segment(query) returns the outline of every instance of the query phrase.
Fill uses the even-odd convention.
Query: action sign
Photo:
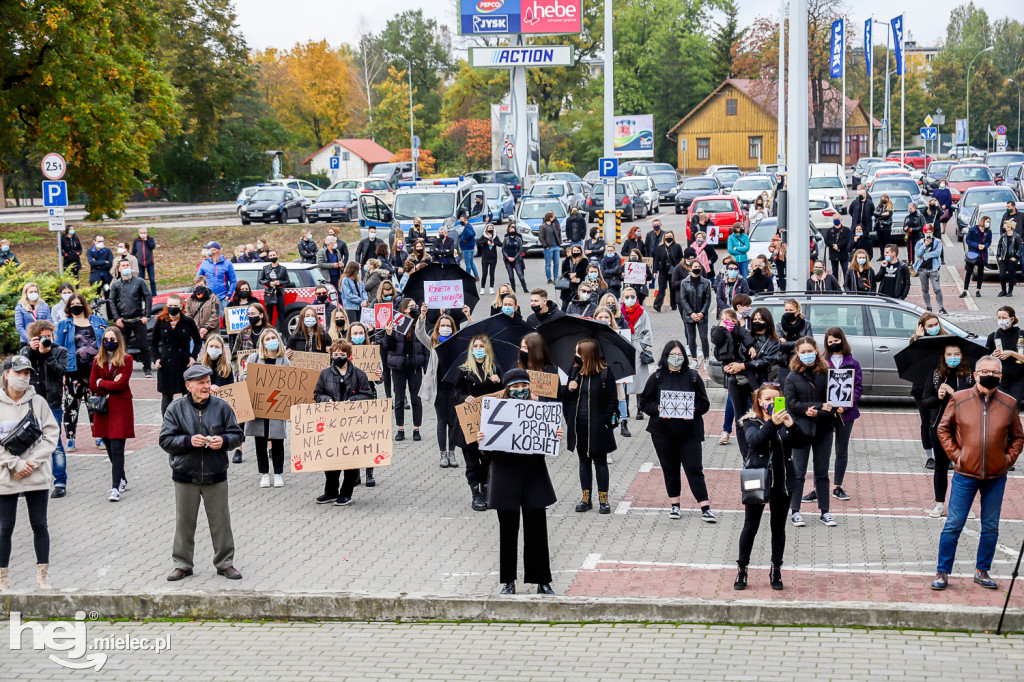
[[[220,387],[219,392],[214,395],[228,402],[235,416],[236,422],[240,424],[255,419],[246,382],[237,382],[226,386]]]
[[[569,45],[546,45],[542,46],[477,47],[469,47],[469,64],[473,67],[529,67],[574,66],[574,47]]]
[[[659,417],[666,418],[690,420],[694,419],[695,393],[692,391],[682,391],[660,390],[660,406]]]
[[[229,334],[235,334],[247,328],[249,324],[248,319],[248,308],[244,306],[238,306],[236,307],[230,307],[225,309],[225,323]]]
[[[290,413],[290,458],[293,472],[312,472],[357,469],[390,465],[393,448],[391,427],[393,411],[392,399],[303,404],[292,406]]]
[[[529,400],[517,400],[482,397],[480,432],[484,432],[484,440],[480,442],[480,451],[496,451],[532,455],[557,456],[560,442],[557,435],[562,419],[562,405],[558,403],[541,402]]]
[[[827,397],[827,401],[835,407],[849,408],[853,407],[853,402],[855,370],[851,368],[849,369],[829,369]]]
[[[464,295],[461,281],[449,280],[442,280],[438,281],[428,281],[424,282],[425,300],[428,309],[461,309],[464,304]]]
[[[251,400],[254,418],[288,420],[291,406],[301,404],[314,402],[313,392],[319,375],[317,371],[288,366],[270,365],[254,362],[246,366],[246,382]]]
[[[627,284],[644,284],[647,279],[647,264],[643,262],[625,262],[623,265],[623,282]]]

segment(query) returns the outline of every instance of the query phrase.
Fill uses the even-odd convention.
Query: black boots
[[[581,501],[576,505],[575,510],[577,512],[585,512],[592,509],[593,507],[591,499],[591,490],[583,490]]]
[[[366,481],[365,483],[366,487],[375,487],[376,483],[373,474],[373,468],[366,468]]]
[[[770,571],[770,585],[773,590],[781,590],[784,588],[781,576],[781,566],[774,563],[772,563]]]
[[[500,592],[501,595],[512,595],[516,594],[515,582],[510,582],[508,583],[504,583]]]
[[[481,484],[477,483],[471,483],[470,485],[472,493],[472,507],[474,511],[486,511],[488,507],[484,496]]]
[[[739,566],[737,576],[734,582],[734,590],[744,590],[747,586],[748,572],[746,566]]]
[[[620,434],[624,437],[631,437],[631,433],[629,431],[627,427],[627,420],[622,420],[620,424]]]
[[[537,594],[554,595],[555,593],[549,584],[540,584],[537,588]]]
[[[608,502],[608,493],[605,491],[601,491],[599,494],[599,514],[610,514],[612,510]]]

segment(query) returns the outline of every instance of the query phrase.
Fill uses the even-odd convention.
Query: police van
[[[365,239],[369,227],[375,227],[379,237],[387,239],[393,228],[400,227],[407,236],[415,218],[419,218],[429,238],[435,237],[441,225],[448,228],[449,236],[456,240],[461,231],[457,218],[464,211],[468,214],[470,223],[478,234],[482,234],[482,227],[486,219],[487,207],[484,191],[473,179],[461,177],[398,183],[392,209],[379,198],[371,194],[360,194],[358,205],[360,236]]]

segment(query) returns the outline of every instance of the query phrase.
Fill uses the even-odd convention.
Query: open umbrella
[[[432,263],[427,266],[410,274],[402,295],[412,298],[420,304],[425,304],[425,282],[436,281],[461,281],[465,304],[472,310],[479,301],[479,296],[474,278],[461,267],[457,265],[445,265]]]
[[[451,337],[437,347],[439,375],[446,381],[449,370],[463,363],[467,355],[472,338],[479,334],[485,334],[490,338],[498,360],[504,370],[511,369],[517,361],[520,342],[525,335],[536,330],[526,322],[502,314],[498,314],[463,327]],[[516,351],[509,357],[498,354],[508,352],[504,345],[513,345]]]
[[[609,326],[588,319],[571,316],[564,316],[557,319],[542,323],[537,329],[547,345],[556,366],[568,374],[572,368],[577,342],[585,338],[593,338],[598,344],[605,363],[610,368],[612,375],[616,380],[631,376],[636,373],[636,348]]]
[[[899,377],[911,383],[921,383],[930,379],[934,371],[942,360],[943,348],[952,345],[961,348],[966,361],[973,367],[976,361],[989,353],[985,347],[971,340],[951,334],[935,336],[923,336],[912,342],[894,356],[895,363]]]
[[[445,382],[454,383],[458,376],[460,367],[465,361],[468,355],[471,337],[458,338],[454,336],[437,346],[436,350],[438,355],[438,374]],[[504,372],[514,367],[518,359],[519,345],[501,341],[490,340],[496,361],[500,369],[499,376]]]

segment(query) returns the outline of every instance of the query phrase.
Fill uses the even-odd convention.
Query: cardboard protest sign
[[[249,324],[248,319],[248,308],[245,306],[230,307],[225,309],[224,314],[225,326],[229,334],[235,334],[247,328]]]
[[[377,378],[376,372],[382,370],[380,350],[380,346],[376,344],[369,344],[367,345],[353,345],[351,357],[352,364],[367,374],[368,379],[372,382],[378,382],[382,380]]]
[[[463,282],[454,280],[442,280],[438,281],[424,281],[424,289],[425,303],[428,309],[461,309],[464,304]]]
[[[695,393],[691,391],[682,391],[660,390],[660,408],[659,416],[663,418],[669,418],[691,420],[694,418],[695,399]]]
[[[293,405],[290,410],[290,459],[293,472],[314,472],[389,466],[393,450],[392,427],[393,404],[391,399],[384,399]]]
[[[547,456],[557,456],[560,444],[557,434],[562,422],[562,404],[556,403],[483,397],[481,401],[481,431],[485,434],[480,446],[481,451],[497,451],[524,454],[541,454]]]
[[[653,265],[654,261],[653,257],[644,257],[643,259],[643,263],[647,266],[653,269]]]
[[[647,279],[647,264],[642,262],[625,262],[623,265],[623,282],[627,284],[644,284]]]
[[[319,375],[319,371],[287,366],[269,365],[253,362],[247,369],[246,381],[254,416],[260,418],[288,420],[292,405],[314,402],[313,393]]]
[[[329,326],[325,316],[326,310],[326,305],[322,304],[315,304],[310,306],[316,311],[321,325],[325,327],[325,330]]]
[[[830,368],[828,374],[827,402],[836,407],[850,408],[853,407],[853,397],[854,391],[855,371],[853,368],[841,369]]]
[[[475,404],[471,405],[464,403],[457,404],[455,409],[460,426],[467,443],[472,443],[476,441],[480,425],[480,419],[481,403],[478,399]],[[488,395],[491,396],[497,396],[502,393],[499,391]]]
[[[378,329],[382,329],[386,328],[388,324],[392,322],[394,311],[394,309],[390,303],[384,303],[382,304],[375,304],[374,308],[375,322],[375,327]]]
[[[550,373],[528,370],[530,378],[531,390],[535,395],[550,398],[557,398],[560,385],[559,378],[556,373]]]
[[[246,382],[238,382],[222,387],[216,395],[227,402],[233,411],[236,419],[236,422],[240,424],[254,419],[254,415]]]
[[[318,372],[330,366],[331,358],[330,353],[324,352],[313,352],[293,351],[292,355],[289,359],[292,367],[314,370]]]
[[[375,329],[375,315],[372,307],[364,307],[366,308],[361,308],[360,321],[366,329]]]

